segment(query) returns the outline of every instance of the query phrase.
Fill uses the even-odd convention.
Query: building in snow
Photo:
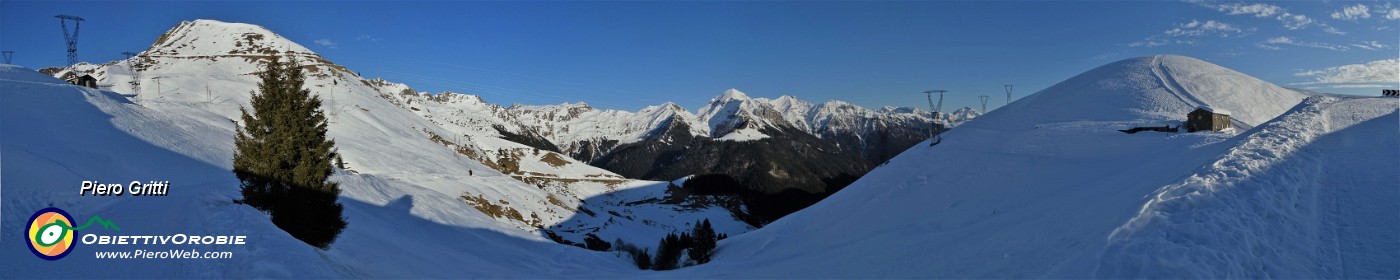
[[[77,85],[83,86],[91,88],[96,88],[98,87],[97,83],[97,79],[89,75],[82,75],[68,79],[68,82],[72,84]]]
[[[1193,132],[1205,130],[1220,131],[1231,127],[1230,120],[1230,112],[1222,109],[1217,109],[1206,106],[1201,106],[1188,113],[1188,119],[1186,125],[1188,132]]]

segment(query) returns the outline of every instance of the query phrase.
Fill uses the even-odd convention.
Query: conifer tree
[[[710,258],[715,247],[718,239],[708,219],[702,221],[697,223],[691,235],[693,242],[688,253],[689,258],[701,264],[709,262]]]
[[[640,269],[652,269],[652,263],[650,254],[645,250],[640,250],[632,252],[634,262],[638,267]]]
[[[655,270],[668,270],[677,268],[678,261],[682,250],[684,250],[680,243],[680,237],[674,233],[670,233],[660,241],[655,257],[656,259],[652,265]]]
[[[258,89],[251,97],[252,114],[245,108],[241,108],[242,126],[235,137],[236,149],[233,160],[233,171],[239,179],[243,198],[237,201],[270,214],[273,223],[295,237],[318,248],[326,249],[348,224],[342,216],[343,206],[336,201],[340,191],[337,183],[327,181],[332,172],[332,161],[338,157],[332,140],[327,139],[327,122],[321,107],[321,100],[303,87],[305,79],[301,66],[294,62],[284,64],[275,55],[259,77]]]

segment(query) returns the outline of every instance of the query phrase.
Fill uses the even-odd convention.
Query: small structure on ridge
[[[1230,120],[1230,112],[1222,109],[1218,109],[1205,106],[1200,106],[1189,113],[1186,124],[1187,132],[1193,132],[1206,130],[1215,131],[1220,131],[1231,127]]]

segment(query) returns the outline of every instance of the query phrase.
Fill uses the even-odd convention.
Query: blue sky
[[[122,51],[141,51],[182,20],[205,19],[260,24],[368,77],[383,77],[428,92],[452,91],[479,94],[493,103],[550,104],[583,101],[599,108],[634,110],[670,100],[693,110],[730,87],[759,98],[792,95],[808,101],[844,100],[870,108],[887,105],[927,107],[923,90],[949,89],[946,108],[981,107],[976,96],[991,95],[990,110],[1006,102],[1003,84],[1016,84],[1014,97],[1021,97],[1095,67],[1121,59],[1154,54],[1182,54],[1210,61],[1285,86],[1340,93],[1377,95],[1380,87],[1396,88],[1400,38],[1400,3],[1379,1],[1281,2],[1143,1],[930,1],[908,2],[833,1],[613,2],[217,2],[81,2],[0,0],[0,50],[16,51],[14,63],[34,68],[64,64],[66,58],[56,13],[86,17],[79,41],[79,60],[101,62],[124,58]]]

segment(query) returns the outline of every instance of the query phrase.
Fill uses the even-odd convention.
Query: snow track
[[[1163,55],[1153,56],[1151,69],[1154,75],[1162,84],[1164,88],[1182,102],[1192,107],[1200,106],[1206,104],[1194,96],[1177,82],[1175,76],[1167,74],[1169,70],[1166,64],[1162,62]]]

